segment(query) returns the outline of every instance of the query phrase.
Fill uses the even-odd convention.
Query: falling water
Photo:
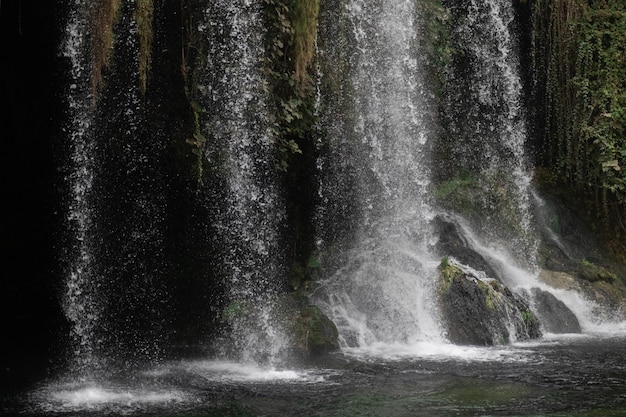
[[[93,84],[97,42],[93,22],[100,18],[97,5],[77,0],[70,7],[63,53],[71,65],[68,98],[69,105],[67,135],[71,152],[68,181],[70,185],[68,219],[72,235],[68,240],[69,254],[64,307],[71,326],[74,369],[85,378],[98,371],[105,371],[113,361],[128,365],[132,362],[154,359],[160,354],[164,320],[161,308],[168,298],[164,293],[163,224],[166,207],[160,163],[164,145],[160,132],[150,132],[139,89],[137,63],[138,39],[133,2],[120,6],[115,43],[118,50],[115,58],[120,65],[114,75],[106,76],[102,87]]]
[[[528,136],[521,96],[522,88],[517,40],[514,35],[514,8],[509,0],[472,0],[465,6],[452,6],[461,9],[460,23],[453,36],[465,64],[453,76],[453,83],[458,89],[448,97],[448,110],[453,117],[450,130],[455,141],[454,157],[471,170],[479,179],[483,200],[474,202],[481,206],[481,218],[477,223],[487,239],[504,241],[511,252],[531,269],[536,268],[537,240],[533,229],[530,163],[524,146]]]
[[[374,1],[352,0],[339,7],[339,18],[328,11],[327,19],[344,19],[349,31],[343,39],[335,33],[321,34],[321,54],[328,65],[322,64],[322,83],[334,86],[327,94],[333,98],[321,118],[328,137],[319,162],[322,175],[320,194],[322,205],[319,217],[320,251],[324,261],[331,265],[317,295],[319,303],[338,326],[344,347],[397,342],[412,343],[422,340],[440,340],[433,298],[433,289],[436,263],[429,251],[431,209],[428,196],[430,180],[427,105],[416,45],[419,30],[414,1]],[[346,78],[338,82],[331,65],[340,66]],[[351,103],[340,95],[351,91]],[[345,252],[341,256],[334,255],[338,248]],[[333,21],[321,26],[332,27]]]
[[[66,315],[72,323],[72,344],[76,368],[83,369],[92,365],[95,360],[93,355],[98,341],[94,337],[94,328],[98,325],[100,310],[97,298],[97,278],[94,274],[93,200],[92,185],[94,170],[94,150],[95,144],[92,132],[92,123],[90,79],[91,66],[87,33],[90,29],[89,24],[89,2],[77,0],[73,5],[67,27],[63,53],[70,61],[71,67],[68,99],[69,103],[68,131],[72,148],[68,181],[70,185],[68,215],[73,244],[69,255],[64,306]]]
[[[229,293],[226,312],[231,313],[233,337],[237,353],[244,361],[261,361],[276,358],[283,345],[283,336],[272,308],[278,278],[284,275],[281,250],[279,246],[280,229],[285,217],[283,204],[278,191],[267,100],[261,66],[264,58],[264,41],[261,17],[261,2],[224,0],[211,2],[205,11],[206,19],[199,29],[208,36],[210,47],[202,86],[203,101],[208,117],[204,127],[207,135],[218,149],[208,149],[206,154],[209,164],[219,166],[223,171],[225,192],[223,209],[217,216],[218,239],[223,248],[223,273]]]
[[[578,291],[552,288],[539,280],[537,219],[533,215],[533,207],[542,204],[532,187],[529,160],[525,147],[528,134],[523,107],[518,45],[515,36],[514,5],[508,0],[471,0],[464,6],[455,5],[461,23],[453,35],[465,63],[457,69],[455,82],[460,89],[448,98],[448,109],[454,117],[450,131],[463,141],[456,154],[457,158],[478,172],[483,201],[474,202],[480,206],[481,218],[470,221],[457,217],[456,222],[469,247],[483,257],[504,283],[525,295],[533,287],[548,291],[567,305],[577,316],[584,330],[595,328],[602,319],[601,308]]]

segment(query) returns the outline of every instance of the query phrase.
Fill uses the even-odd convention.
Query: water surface
[[[163,417],[204,416],[617,416],[626,415],[626,337],[577,335],[555,337],[548,335],[542,342],[489,348],[420,344],[409,346],[378,345],[365,349],[342,351],[299,367],[267,368],[247,364],[201,359],[173,361],[128,375],[122,374],[104,381],[76,381],[59,379],[42,383],[32,390],[17,397],[5,398],[3,404],[6,412],[30,416],[83,416],[122,415]]]

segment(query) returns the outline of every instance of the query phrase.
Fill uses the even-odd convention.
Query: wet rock
[[[468,345],[493,345],[509,343],[513,337],[517,340],[529,340],[541,337],[540,323],[526,302],[495,280],[485,282],[465,271],[458,266],[450,264],[445,260],[439,268],[441,311],[449,340],[455,344]],[[515,334],[511,335],[509,329],[514,329]]]
[[[581,328],[579,322],[575,314],[561,301],[557,299],[554,295],[547,291],[542,290],[538,288],[533,288],[531,292],[533,299],[533,304],[534,308],[541,320],[544,330],[551,333],[581,333]]]
[[[304,356],[313,356],[333,351],[339,349],[338,334],[337,326],[316,306],[310,306],[302,309],[298,318],[296,319],[294,333],[296,340],[296,348],[299,353]]]
[[[540,271],[539,277],[541,281],[555,288],[579,292],[588,300],[594,304],[594,314],[610,319],[618,321],[626,319],[626,286],[619,279],[608,282],[610,280],[597,280],[593,282],[578,278],[581,271],[569,273],[544,269]]]
[[[439,253],[451,255],[459,262],[480,271],[484,271],[487,276],[494,277],[498,277],[496,271],[492,268],[484,257],[469,247],[468,243],[462,233],[460,233],[458,224],[452,219],[441,215],[437,215],[434,220],[434,226],[439,237],[436,248]]]

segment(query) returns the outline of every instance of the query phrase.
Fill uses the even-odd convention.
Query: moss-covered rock
[[[294,325],[295,348],[301,355],[308,356],[317,355],[333,351],[339,349],[338,336],[338,331],[334,323],[316,306],[309,306],[301,310]]]
[[[468,272],[463,270],[461,266],[452,264],[448,261],[444,261],[438,269],[439,273],[441,311],[448,338],[453,343],[465,345],[488,345],[506,344],[512,340],[529,340],[541,337],[540,325],[538,320],[526,302],[495,280],[485,281]],[[515,334],[511,335],[509,329],[515,330]]]

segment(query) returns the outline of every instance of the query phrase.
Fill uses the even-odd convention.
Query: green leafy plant
[[[568,181],[569,185],[595,204],[595,212],[601,213],[607,230],[620,230],[626,232],[626,110],[626,11],[626,4],[617,1],[585,0],[536,0],[534,15],[535,72],[539,81],[537,94],[540,98],[543,110],[544,136],[543,163]]]
[[[249,316],[251,312],[250,306],[246,302],[242,301],[235,300],[230,303],[223,311],[221,317],[221,321],[224,323],[231,324],[237,320],[245,318]]]

